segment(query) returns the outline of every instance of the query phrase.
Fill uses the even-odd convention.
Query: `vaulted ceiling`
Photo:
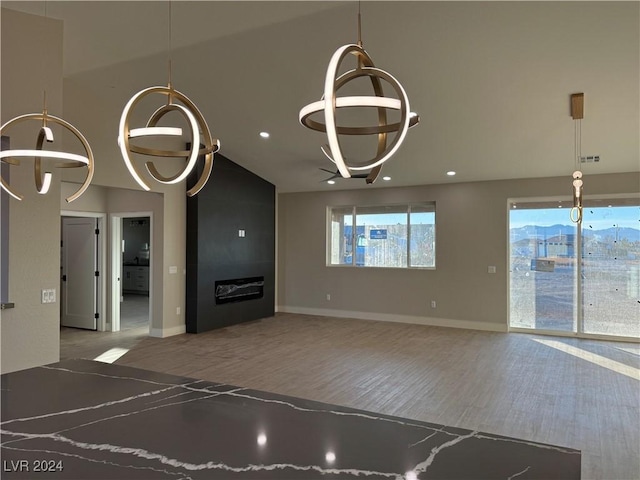
[[[319,149],[326,138],[298,124],[299,108],[321,98],[327,63],[337,47],[356,40],[357,2],[175,1],[171,3],[173,84],[198,104],[214,135],[222,141],[222,154],[275,184],[281,192],[338,189],[568,175],[573,171],[574,125],[569,109],[570,93],[585,93],[585,117],[582,123],[582,155],[600,155],[600,162],[583,166],[585,174],[640,171],[640,4],[636,2],[466,2],[374,1],[361,3],[363,44],[377,66],[393,74],[407,91],[412,109],[420,114],[421,123],[410,131],[402,147],[383,169],[393,180],[369,186],[361,179],[339,179],[333,188],[321,181],[330,176],[319,168],[335,169]],[[132,94],[147,86],[167,84],[168,2],[135,2],[51,1],[46,4],[47,16],[64,20],[64,74],[67,79],[123,106]],[[44,15],[44,2],[1,2],[3,7]],[[367,155],[373,137],[349,147],[347,156]],[[257,135],[263,129],[272,135],[267,141]],[[458,172],[454,178],[445,175],[450,169]]]

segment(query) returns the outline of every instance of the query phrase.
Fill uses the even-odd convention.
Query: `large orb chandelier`
[[[121,115],[119,126],[118,144],[125,164],[134,180],[146,191],[152,190],[135,166],[131,153],[160,157],[184,158],[187,162],[181,171],[171,176],[165,176],[160,173],[152,161],[145,162],[146,169],[151,178],[162,184],[174,184],[184,181],[193,170],[200,156],[204,156],[204,168],[196,183],[186,192],[189,197],[196,195],[204,186],[208,180],[213,167],[213,157],[220,147],[220,142],[213,138],[204,117],[195,104],[187,96],[173,88],[171,77],[171,60],[172,4],[171,0],[168,3],[169,81],[167,87],[157,86],[146,88],[135,94],[126,104]],[[132,139],[163,136],[174,137],[182,137],[183,130],[178,127],[165,127],[156,125],[169,112],[178,112],[185,120],[189,129],[189,150],[169,150],[145,147],[131,142]],[[145,98],[155,94],[166,97],[166,103],[155,110],[151,115],[145,126],[140,128],[130,128],[131,114],[137,104]]]
[[[43,159],[49,159],[60,160],[56,163],[49,162],[49,166],[60,168],[71,168],[86,167],[87,170],[85,180],[75,193],[66,198],[66,202],[72,202],[83,194],[90,185],[94,172],[94,157],[90,146],[86,139],[79,130],[61,118],[48,114],[45,106],[42,113],[25,114],[11,119],[0,127],[0,135],[5,133],[9,128],[18,124],[29,121],[36,121],[41,122],[35,149],[11,149],[0,152],[0,159],[2,163],[16,166],[21,164],[21,160],[27,158],[34,158],[34,172],[36,189],[39,194],[44,194],[48,193],[52,180],[52,172],[45,168],[43,174]],[[54,143],[54,136],[49,124],[56,124],[70,132],[79,140],[85,151],[85,156],[61,151],[53,151],[43,150],[44,142]],[[24,198],[0,176],[0,187],[15,199],[20,201]]]
[[[157,169],[152,161],[148,161],[144,164],[150,176],[159,183],[168,184],[174,184],[185,180],[195,166],[199,156],[204,156],[204,169],[195,185],[187,191],[187,196],[194,196],[204,187],[211,173],[213,165],[213,155],[220,149],[220,143],[217,139],[213,139],[208,126],[203,116],[197,107],[187,96],[176,90],[170,84],[166,87],[161,86],[149,87],[139,92],[130,99],[123,110],[120,120],[118,142],[125,164],[135,181],[147,192],[151,189],[139,173],[131,157],[131,153],[161,157],[181,157],[187,159],[185,167],[179,172],[172,176],[163,176]],[[183,116],[189,127],[191,148],[187,150],[166,150],[135,145],[131,140],[137,138],[160,136],[182,137],[182,129],[175,127],[160,127],[156,125],[165,114],[176,111]],[[130,129],[130,116],[134,108],[143,98],[154,94],[159,94],[167,97],[167,103],[155,110],[143,128]],[[199,136],[202,131],[202,142]]]
[[[349,178],[352,171],[371,171],[367,179],[367,183],[373,183],[380,172],[382,164],[395,154],[405,139],[408,129],[419,122],[419,116],[411,112],[408,97],[404,89],[397,79],[387,72],[375,67],[373,60],[364,49],[361,39],[361,27],[360,12],[358,12],[358,43],[341,46],[332,56],[327,69],[324,86],[324,93],[321,99],[302,108],[299,113],[299,120],[302,125],[313,130],[326,133],[328,144],[321,147],[323,152],[337,167],[342,177]],[[356,162],[352,161],[347,162],[343,153],[339,135],[377,135],[377,146],[376,155],[370,159]],[[337,124],[336,119],[337,108],[367,107],[377,109],[378,125],[360,126],[342,126]],[[348,83],[362,77],[370,79],[374,95],[337,97],[338,90]],[[357,67],[338,76],[341,63],[350,53],[357,58]],[[397,98],[384,97],[382,80],[390,85],[395,92]],[[387,110],[394,110],[400,112],[400,118],[397,122],[389,123],[387,117]],[[324,114],[324,121],[311,119],[314,115],[320,113]],[[395,132],[395,136],[390,143],[387,134]]]
[[[65,168],[77,168],[86,167],[86,175],[84,181],[75,193],[66,198],[68,204],[82,195],[90,185],[94,172],[94,157],[89,143],[79,130],[61,118],[48,114],[47,107],[47,91],[45,85],[42,112],[26,114],[13,118],[0,126],[0,136],[6,133],[11,127],[28,122],[36,122],[40,123],[35,149],[8,149],[0,152],[0,163],[19,167],[24,159],[34,159],[34,167],[35,186],[38,193],[44,195],[48,193],[51,186],[53,175],[50,167]],[[54,124],[61,127],[71,133],[82,145],[85,155],[81,155],[62,151],[43,150],[44,143],[54,143],[54,133],[50,126]],[[0,187],[16,200],[21,201],[25,198],[20,194],[0,175]],[[47,18],[47,5],[45,0],[44,5],[44,21],[46,25]],[[43,50],[43,84],[47,85],[44,75],[45,54]],[[45,32],[44,27],[40,31]]]

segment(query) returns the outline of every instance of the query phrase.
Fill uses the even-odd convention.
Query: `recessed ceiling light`
[[[384,176],[383,179],[385,181],[390,181],[391,179],[391,177],[389,176]]]
[[[261,131],[259,134],[262,138],[266,138],[265,139],[270,137],[270,134],[269,133],[265,131]]]
[[[337,183],[333,180],[328,180],[327,183],[331,185],[335,185],[333,184]]]
[[[455,176],[456,174],[456,172],[454,171],[449,171],[445,173],[449,176]]]

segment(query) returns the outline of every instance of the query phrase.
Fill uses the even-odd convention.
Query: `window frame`
[[[584,308],[586,303],[584,296],[588,291],[583,284],[583,275],[587,267],[584,263],[585,259],[583,236],[585,222],[576,227],[576,238],[573,246],[574,250],[572,256],[575,260],[575,275],[573,307],[574,325],[571,330],[537,328],[531,327],[512,325],[512,306],[513,302],[512,283],[513,272],[511,266],[511,259],[513,246],[511,238],[511,224],[510,217],[513,206],[517,204],[519,209],[526,205],[525,209],[550,208],[561,205],[566,209],[572,206],[572,198],[565,196],[548,196],[546,197],[516,197],[507,199],[506,210],[507,226],[506,230],[507,244],[507,286],[508,290],[507,299],[507,327],[509,332],[526,333],[537,335],[551,335],[561,337],[568,337],[615,341],[632,342],[638,343],[640,337],[621,334],[614,334],[588,331],[593,326],[587,325],[593,320],[585,314]],[[614,206],[629,206],[636,207],[640,201],[640,193],[635,192],[631,193],[619,193],[586,195],[583,199],[584,209],[597,208],[602,208],[603,204],[597,204],[601,201]]]
[[[437,265],[436,250],[436,201],[422,201],[420,202],[411,202],[395,204],[386,204],[330,205],[326,207],[326,223],[325,258],[325,266],[332,267],[387,269],[414,270],[436,270]],[[378,208],[383,209],[400,207],[406,209],[406,266],[358,265],[356,260],[355,247],[358,241],[357,230],[357,223],[358,209],[373,209]],[[434,216],[433,227],[433,265],[429,266],[411,265],[411,242],[412,228],[411,219],[412,209],[417,207],[422,208],[430,208]],[[351,209],[352,222],[351,245],[352,246],[351,263],[332,263],[333,239],[333,233],[332,224],[334,211]]]

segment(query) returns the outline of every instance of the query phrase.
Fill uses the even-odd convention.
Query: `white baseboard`
[[[149,336],[159,338],[164,338],[168,337],[182,334],[186,333],[186,325],[182,325],[163,329],[151,328]]]
[[[342,318],[349,318],[400,323],[417,324],[421,325],[446,327],[499,332],[508,332],[507,326],[495,323],[448,319],[391,314],[325,309],[321,309],[290,306],[277,306],[276,311],[279,312],[333,317]]]

